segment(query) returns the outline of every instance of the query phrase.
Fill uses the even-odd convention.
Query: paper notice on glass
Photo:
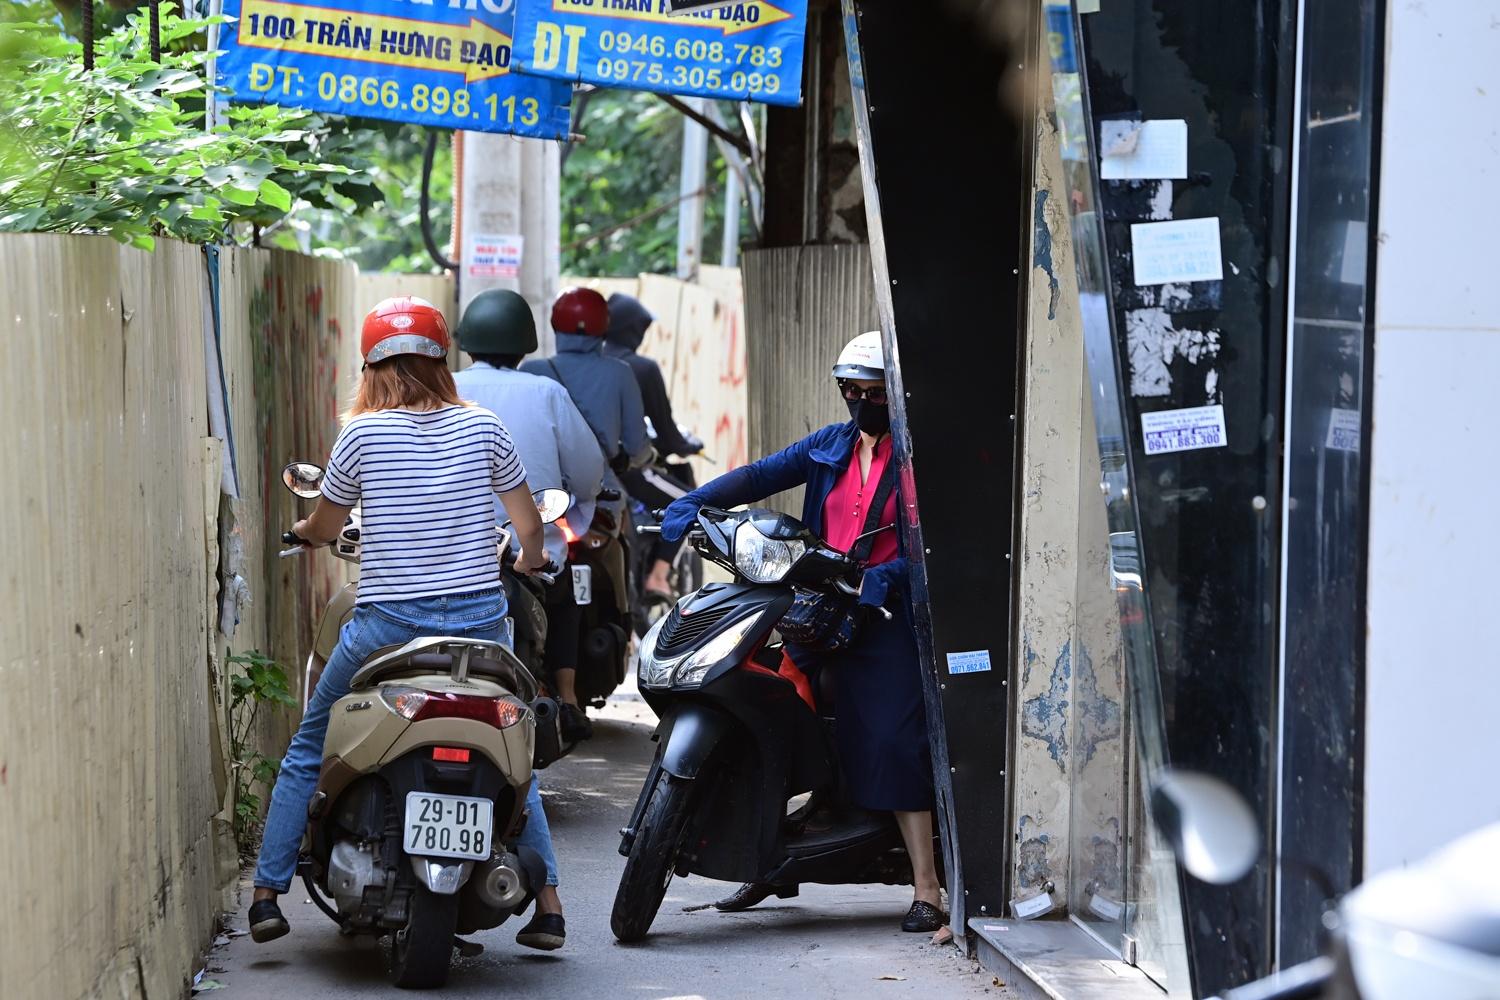
[[[524,244],[523,236],[518,234],[476,234],[468,241],[467,272],[469,276],[513,278],[518,277],[521,264]]]
[[[1227,435],[1222,405],[1200,407],[1143,413],[1141,418],[1146,455],[1153,455],[1207,448],[1227,446]]]
[[[1218,218],[1206,218],[1135,224],[1131,226],[1134,278],[1136,285],[1141,286],[1171,283],[1222,280],[1223,274],[1219,222]]]
[[[1328,449],[1357,453],[1360,449],[1361,414],[1359,410],[1343,408],[1331,408],[1330,413],[1329,425],[1325,443]]]
[[[1187,177],[1187,124],[1185,120],[1165,120],[1143,121],[1114,120],[1100,122],[1101,180],[1183,179]]]

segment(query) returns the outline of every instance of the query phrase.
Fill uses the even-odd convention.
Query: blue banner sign
[[[732,3],[676,16],[669,14],[670,0],[518,0],[514,59],[517,70],[529,74],[608,87],[788,105],[799,105],[808,0]]]
[[[282,104],[321,111],[451,128],[559,139],[569,136],[571,87],[557,81],[511,72],[514,0],[324,0],[320,4],[278,0],[225,0],[224,13],[238,19],[221,30],[223,53],[217,64],[220,83],[230,89],[234,101]]]

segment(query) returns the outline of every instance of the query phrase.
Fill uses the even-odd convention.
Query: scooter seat
[[[351,691],[365,689],[383,681],[409,676],[446,673],[458,680],[474,677],[482,677],[498,683],[529,704],[538,696],[538,685],[528,670],[510,649],[498,643],[475,639],[452,637],[421,637],[403,645],[386,647],[376,651],[350,680]]]

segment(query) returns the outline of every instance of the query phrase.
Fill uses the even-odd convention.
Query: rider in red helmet
[[[599,503],[616,526],[623,523],[625,500],[619,474],[645,464],[652,455],[640,389],[628,364],[601,353],[610,318],[605,298],[593,289],[572,287],[565,289],[554,302],[550,318],[556,337],[556,356],[529,360],[520,367],[522,372],[551,378],[563,386],[588,424],[609,466],[603,484],[620,498]],[[585,715],[564,715],[564,739],[587,738],[593,730]],[[616,546],[610,558],[623,560],[623,550]],[[618,566],[623,576],[623,562]]]
[[[500,642],[507,607],[496,546],[491,495],[498,495],[521,541],[516,570],[532,574],[549,563],[541,522],[521,460],[507,429],[493,412],[462,401],[445,361],[451,338],[442,312],[421,298],[403,296],[383,300],[365,318],[360,336],[364,366],[355,402],[331,451],[316,508],[291,530],[306,545],[319,547],[335,539],[355,505],[362,509],[361,568],[353,620],[343,629],[283,760],[275,783],[258,858],[249,923],[253,940],[264,943],[286,934],[290,927],[276,900],[289,890],[319,771],[331,707],[349,691],[352,676],[376,650],[428,635],[459,635]],[[533,782],[527,800],[532,817],[521,837],[548,862],[550,884],[538,890],[537,914],[517,938],[523,944],[548,950],[562,945],[566,931],[555,886],[555,864],[540,796]]]

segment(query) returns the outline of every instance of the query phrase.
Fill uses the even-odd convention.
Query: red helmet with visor
[[[580,287],[570,287],[562,291],[554,301],[550,319],[553,330],[559,333],[580,334],[603,337],[607,331],[609,324],[609,313],[607,301],[600,293],[592,289]]]
[[[380,301],[364,318],[361,335],[361,352],[367,365],[401,354],[411,354],[433,358],[445,358],[450,342],[449,330],[442,312],[430,302],[414,296],[397,296]]]

